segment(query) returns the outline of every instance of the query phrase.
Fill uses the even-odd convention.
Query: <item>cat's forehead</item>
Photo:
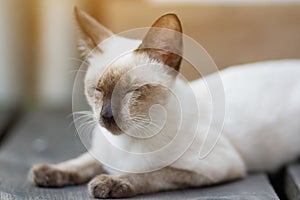
[[[154,63],[149,58],[143,55],[132,53],[125,56],[121,57],[113,63],[108,67],[106,69],[103,73],[99,80],[97,85],[100,90],[107,96],[111,96],[112,92],[119,81],[122,81],[121,85],[128,85],[140,82],[142,82],[145,75],[146,74],[141,74],[137,69],[135,74],[135,69],[136,69],[149,63]]]
[[[110,65],[116,61],[114,60],[120,60],[116,58],[122,57],[120,58],[130,57],[131,52],[135,50],[139,45],[142,42],[139,40],[135,40],[129,39],[122,37],[114,36],[109,39],[102,42],[99,46],[102,51],[103,52],[93,51],[90,53],[90,57],[87,58],[87,63],[88,61],[89,65],[86,76],[86,80],[93,83],[93,85],[98,84],[96,83]],[[126,56],[122,56],[122,55],[127,52]],[[131,59],[126,59],[129,60]]]
[[[103,92],[104,96],[109,97],[111,97],[113,91],[118,82],[130,69],[130,67],[126,66],[114,66],[107,68],[107,69],[99,79],[97,87]]]

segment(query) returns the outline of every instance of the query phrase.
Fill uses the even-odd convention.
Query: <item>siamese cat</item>
[[[82,10],[75,8],[75,16],[82,34],[82,46],[89,64],[85,79],[85,93],[101,132],[94,135],[93,142],[94,152],[107,150],[104,143],[97,136],[105,133],[109,139],[119,145],[144,152],[150,151],[164,145],[164,139],[172,138],[176,133],[172,117],[168,118],[162,130],[165,135],[147,139],[133,138],[124,132],[130,132],[132,126],[126,126],[126,121],[129,117],[145,116],[144,123],[149,119],[149,108],[154,104],[163,105],[169,116],[175,115],[176,105],[162,84],[171,88],[181,99],[183,117],[181,133],[188,137],[192,135],[191,127],[199,127],[195,139],[189,147],[177,160],[162,168],[142,173],[131,173],[125,172],[108,175],[98,160],[88,153],[82,155],[74,159],[57,164],[38,164],[32,167],[29,174],[31,181],[38,186],[45,187],[60,187],[81,184],[88,182],[88,190],[91,196],[97,198],[109,198],[130,197],[135,195],[162,191],[205,186],[245,177],[248,171],[271,171],[296,158],[300,152],[300,60],[269,61],[232,67],[221,71],[219,75],[213,74],[205,78],[212,82],[220,76],[222,81],[225,95],[225,117],[222,126],[222,133],[212,151],[205,157],[200,159],[198,155],[200,145],[205,139],[205,135],[199,133],[211,124],[210,128],[213,132],[216,124],[210,122],[212,113],[212,103],[203,79],[196,80],[187,84],[176,74],[179,70],[182,58],[180,54],[183,50],[182,37],[178,33],[182,33],[181,23],[175,14],[165,14],[153,23],[152,28],[160,28],[171,32],[152,31],[151,27],[143,40],[134,40],[116,36],[111,32]],[[109,159],[121,161],[124,165],[141,166],[145,164],[159,162],[165,159],[139,161],[128,159],[121,154],[111,154],[107,152]],[[127,46],[135,50],[107,67],[105,62],[123,46]],[[139,73],[128,75],[126,81],[121,81],[122,76],[139,65],[145,66],[147,73]],[[117,95],[125,96],[126,101],[112,101],[113,91],[118,83],[121,90],[117,90]],[[185,95],[188,86],[194,91],[197,107],[190,103],[190,97]],[[135,87],[137,82],[141,81],[146,77],[153,78],[153,82]],[[153,112],[151,118],[155,120],[160,118],[160,114]],[[121,129],[118,124],[116,118],[125,124]],[[176,146],[170,150],[169,155],[177,151]],[[111,37],[115,37],[104,44],[100,43]],[[150,63],[155,65],[147,71],[147,67]],[[199,114],[192,112],[198,109]],[[113,106],[118,108],[113,112]],[[133,90],[124,89],[133,87]]]

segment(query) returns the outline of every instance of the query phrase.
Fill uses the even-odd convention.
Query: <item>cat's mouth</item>
[[[121,130],[115,121],[114,117],[113,116],[109,118],[102,118],[102,120],[100,120],[100,124],[109,131],[113,134],[115,135],[119,135],[123,132]]]

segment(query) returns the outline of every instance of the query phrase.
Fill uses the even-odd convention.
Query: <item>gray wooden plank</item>
[[[29,169],[34,163],[43,162],[58,162],[76,156],[85,151],[76,134],[74,127],[69,127],[70,121],[67,117],[67,114],[53,113],[49,114],[37,113],[33,113],[24,117],[21,121],[12,131],[7,138],[0,151],[0,199],[49,199],[89,199],[86,186],[68,187],[60,189],[56,189],[38,188],[31,185],[27,180],[27,174]]]
[[[30,164],[40,162],[58,162],[77,155],[85,151],[85,150],[79,139],[74,126],[70,126],[71,118],[65,113],[59,113],[31,113],[25,116],[21,121],[12,131],[6,139],[6,143],[2,145],[3,150],[0,154],[0,159],[14,160],[16,162],[22,162],[25,164]],[[23,159],[25,155],[27,159]]]
[[[288,167],[287,170],[285,182],[285,191],[287,196],[289,200],[300,200],[300,164],[295,164]]]
[[[274,191],[267,178],[265,174],[255,174],[257,175],[252,175],[244,179],[232,182],[226,183],[216,186],[208,187],[200,189],[197,188],[184,190],[180,191],[176,191],[164,192],[156,194],[147,195],[139,196],[143,199],[172,199],[176,200],[183,199],[188,199],[209,200],[213,199],[218,200],[233,200],[231,199],[238,200],[242,199],[245,200],[275,200],[279,199]]]
[[[85,150],[78,137],[73,127],[68,128],[70,121],[66,118],[67,114],[51,113],[46,114],[40,113],[33,113],[25,116],[23,120],[19,123],[9,136],[6,141],[0,152],[0,199],[58,199],[90,199],[88,195],[86,185],[56,189],[38,188],[29,184],[27,180],[27,173],[31,165],[38,162],[58,162],[76,156]],[[138,196],[132,199],[198,199],[202,200],[215,199],[267,199],[278,199],[266,176],[261,173],[256,175],[252,175],[245,179],[212,187],[191,189],[175,191],[163,192],[156,194],[151,194]]]

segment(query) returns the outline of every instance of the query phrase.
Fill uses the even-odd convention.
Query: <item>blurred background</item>
[[[76,70],[81,63],[76,47],[76,25],[73,15],[73,6],[76,5],[85,10],[114,32],[118,33],[133,28],[150,26],[155,19],[167,12],[174,12],[178,14],[183,24],[184,32],[200,43],[212,57],[220,69],[231,65],[264,60],[292,58],[300,58],[300,0],[187,0],[183,1],[177,0],[25,0],[0,0],[0,108],[20,106],[30,109],[37,109],[70,110],[73,81],[76,74]],[[190,79],[197,78],[192,69],[183,67],[183,73]]]

